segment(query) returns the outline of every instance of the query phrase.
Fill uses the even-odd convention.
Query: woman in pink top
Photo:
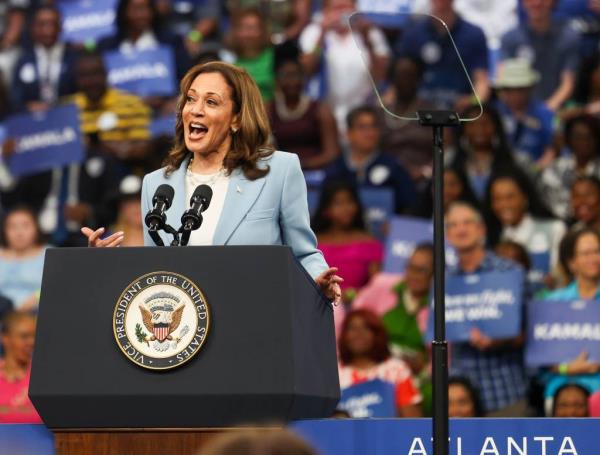
[[[318,246],[328,263],[335,263],[338,268],[338,273],[344,280],[341,285],[343,303],[347,306],[351,303],[353,297],[360,288],[366,285],[372,276],[380,270],[383,254],[382,244],[367,232],[364,220],[362,207],[356,188],[350,183],[343,181],[331,181],[325,183],[322,189],[318,207],[312,222],[313,229],[317,236]],[[338,336],[345,313],[345,308],[335,308],[334,315],[336,333]]]
[[[350,290],[357,290],[366,284],[373,275],[380,269],[383,253],[382,245],[367,232],[363,216],[363,211],[356,188],[346,181],[333,181],[325,184],[322,190],[318,207],[312,223],[318,240],[318,247],[323,253],[327,261],[335,261],[338,268],[338,274],[344,278],[341,288],[345,293],[346,302]]]
[[[36,319],[32,314],[23,312],[11,312],[4,318],[1,331],[1,339],[5,355],[0,361],[0,423],[38,423],[42,422],[28,397],[28,392],[31,360],[35,335]]]

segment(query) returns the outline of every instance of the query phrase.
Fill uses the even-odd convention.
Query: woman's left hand
[[[335,306],[339,305],[341,298],[341,290],[340,285],[344,280],[335,273],[339,270],[335,267],[331,267],[315,278],[315,283],[319,286],[327,298],[329,298]]]

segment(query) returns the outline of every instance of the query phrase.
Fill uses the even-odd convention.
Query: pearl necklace
[[[208,185],[212,189],[214,185],[218,180],[224,176],[226,171],[224,167],[221,167],[216,173],[212,174],[203,175],[192,172],[191,167],[193,160],[191,158],[187,167],[187,171],[186,175],[189,181],[195,187],[203,184]]]

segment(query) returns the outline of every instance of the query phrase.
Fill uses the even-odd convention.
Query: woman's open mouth
[[[207,128],[204,124],[197,122],[193,122],[189,124],[189,138],[192,140],[198,140],[204,137],[208,131],[208,126]]]

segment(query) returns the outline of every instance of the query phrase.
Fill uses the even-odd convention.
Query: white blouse
[[[211,201],[207,210],[202,213],[203,221],[200,227],[191,233],[188,245],[198,246],[203,245],[212,245],[215,232],[224,204],[230,180],[224,169],[214,174],[197,174],[192,172],[188,169],[186,172],[186,202],[188,203],[194,191],[198,185],[205,184],[212,188],[213,193]]]

